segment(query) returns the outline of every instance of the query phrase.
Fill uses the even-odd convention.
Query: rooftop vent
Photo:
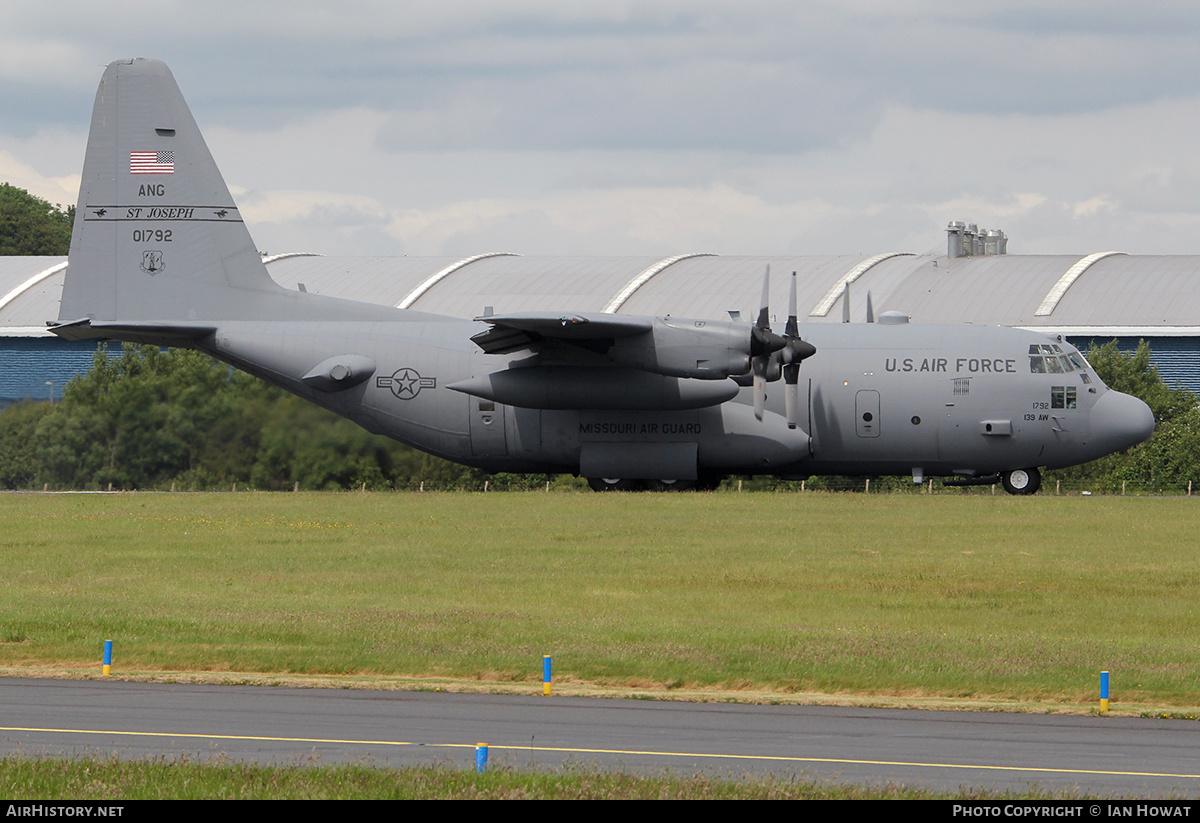
[[[948,236],[948,257],[953,258],[976,256],[1004,255],[1007,251],[1007,237],[1002,230],[979,230],[975,224],[965,224],[960,221],[951,221],[946,229]]]

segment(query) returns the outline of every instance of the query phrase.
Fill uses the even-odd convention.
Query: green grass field
[[[228,800],[307,799],[569,799],[814,799],[847,800],[878,799],[1059,800],[1084,798],[1080,791],[1030,789],[1010,792],[965,788],[955,792],[942,792],[906,785],[860,786],[796,779],[755,778],[723,779],[698,775],[638,775],[587,767],[566,767],[551,772],[490,769],[482,774],[446,767],[380,768],[365,764],[341,766],[298,765],[272,766],[225,762],[217,757],[208,762],[162,759],[134,763],[96,757],[77,759],[39,758],[0,758],[0,788],[7,802],[43,799],[108,801],[179,799]]]
[[[0,789],[4,789],[6,802],[25,800],[298,800],[915,800],[958,799],[991,801],[1025,799],[1040,801],[1097,798],[1071,789],[1042,789],[1035,787],[1009,792],[964,787],[953,793],[894,783],[882,786],[855,786],[832,782],[745,776],[733,780],[700,775],[638,775],[588,767],[566,767],[552,771],[489,769],[483,774],[446,767],[388,769],[366,764],[340,765],[262,765],[228,762],[217,756],[204,763],[165,758],[130,763],[113,758],[89,757],[71,759],[0,757]]]
[[[1190,498],[1041,497],[1025,499],[986,495],[449,493],[445,494],[227,494],[0,495],[0,532],[5,566],[0,601],[0,666],[11,672],[98,672],[103,639],[114,639],[116,673],[208,672],[417,676],[539,685],[542,654],[552,654],[559,687],[607,686],[673,690],[731,689],[762,700],[801,692],[1095,704],[1100,670],[1111,670],[1114,707],[1187,710],[1200,704],[1199,502]]]

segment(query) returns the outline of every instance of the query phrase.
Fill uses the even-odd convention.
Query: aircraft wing
[[[470,338],[487,354],[508,354],[528,348],[535,356],[515,368],[510,364],[505,370],[451,384],[448,388],[514,406],[554,409],[682,409],[715,405],[733,398],[754,369],[755,415],[762,420],[766,381],[787,377],[789,426],[795,428],[798,411],[797,382],[800,361],[816,351],[799,337],[795,316],[794,279],[787,337],[782,337],[770,331],[766,304],[768,280],[764,278],[763,306],[758,323],[588,313],[523,312],[474,318],[491,326]]]
[[[761,346],[750,324],[707,320],[591,313],[524,312],[478,317],[477,321],[488,323],[491,328],[470,337],[487,354],[506,354],[529,348],[535,355],[552,354],[552,363],[620,366],[673,377],[718,380],[750,372],[752,355],[770,354],[770,349]]]
[[[491,325],[491,328],[471,338],[482,350],[490,354],[508,353],[531,347],[544,339],[573,343],[640,335],[653,329],[653,319],[648,317],[624,316],[602,313],[582,313],[524,312],[501,315],[491,315],[475,318]]]

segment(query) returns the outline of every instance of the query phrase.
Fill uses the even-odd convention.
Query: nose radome
[[[1106,454],[1131,447],[1146,440],[1153,434],[1155,426],[1154,416],[1147,404],[1133,396],[1111,390],[1098,399],[1091,412],[1091,435],[1092,445],[1102,448]]]

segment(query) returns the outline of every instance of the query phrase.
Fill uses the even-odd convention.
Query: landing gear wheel
[[[1037,468],[1021,469],[1003,473],[1001,479],[1003,487],[1008,494],[1019,495],[1032,495],[1039,490],[1041,483],[1041,475]]]
[[[696,485],[696,481],[688,480],[664,479],[655,479],[647,481],[647,486],[650,491],[662,492],[669,491],[685,491],[690,490]]]
[[[595,491],[628,491],[637,490],[641,485],[639,481],[629,479],[617,478],[587,478],[588,486]]]

